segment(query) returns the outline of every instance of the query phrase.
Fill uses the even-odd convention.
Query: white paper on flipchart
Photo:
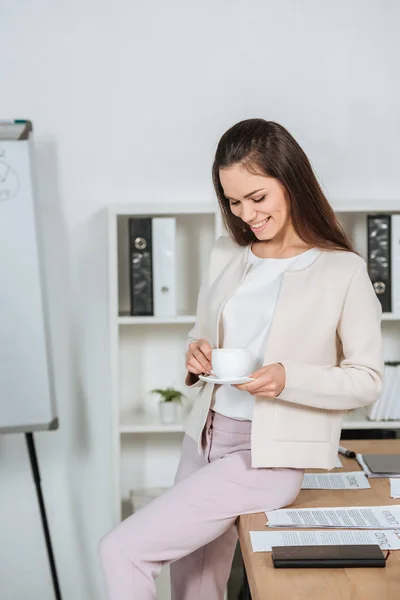
[[[357,471],[355,472],[333,473],[306,473],[303,478],[302,489],[344,489],[348,490],[367,489],[371,487],[365,474],[361,471]]]
[[[342,507],[333,507],[298,509],[282,509],[266,512],[269,527],[314,528],[348,528],[371,529],[400,529],[400,505],[398,506]]]
[[[393,498],[400,498],[400,479],[398,478],[390,478],[390,496]]]
[[[7,174],[9,170],[9,166],[5,163],[4,162],[0,162],[0,183],[2,183],[5,181],[6,177]]]
[[[250,531],[253,552],[267,552],[271,551],[273,546],[298,546],[321,545],[337,545],[378,544],[382,550],[400,550],[400,530],[396,531],[388,530],[346,530],[338,531],[328,530],[306,531],[287,530],[285,531]]]

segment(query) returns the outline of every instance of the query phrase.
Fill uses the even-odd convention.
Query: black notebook
[[[315,546],[298,546],[272,547],[272,560],[275,568],[338,568],[361,567],[385,567],[386,564],[384,555],[378,545],[317,545]]]

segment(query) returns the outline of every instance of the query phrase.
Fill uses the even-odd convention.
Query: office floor
[[[244,579],[243,574],[243,565],[241,553],[239,544],[238,542],[236,549],[233,561],[230,577],[228,583],[228,590],[227,600],[242,600],[242,591]]]
[[[169,571],[169,566],[164,566],[161,572],[161,575],[157,578],[156,582],[157,592],[157,599],[162,600],[171,600],[170,586]]]

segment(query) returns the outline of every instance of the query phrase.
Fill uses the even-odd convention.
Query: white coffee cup
[[[251,375],[252,369],[253,359],[250,351],[243,349],[212,349],[212,369],[216,376],[221,379],[238,378]]]

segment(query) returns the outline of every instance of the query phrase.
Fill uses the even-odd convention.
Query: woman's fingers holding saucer
[[[242,384],[234,386],[241,390],[247,391],[252,394],[260,390],[267,391],[271,391],[273,381],[272,377],[266,374],[255,378],[254,381]],[[269,386],[271,389],[265,389]]]

